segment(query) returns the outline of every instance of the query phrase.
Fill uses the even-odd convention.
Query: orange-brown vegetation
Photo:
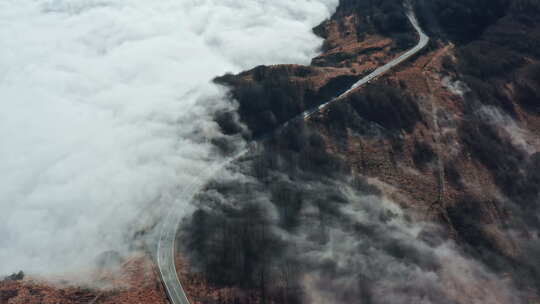
[[[112,272],[104,272],[99,275],[95,282],[106,287],[100,288],[72,286],[69,282],[63,282],[56,284],[29,277],[19,280],[5,280],[0,283],[0,303],[5,304],[79,304],[83,303],[88,304],[129,304],[168,303],[151,259],[147,256],[140,256],[129,259],[121,265],[119,269]]]
[[[202,274],[193,270],[181,255],[177,255],[176,260],[176,264],[178,276],[191,304],[218,303],[231,304],[235,303],[236,304],[246,303],[253,304],[260,303],[260,296],[257,290],[246,290],[238,288],[220,287],[213,286]],[[273,302],[266,302],[270,304]]]

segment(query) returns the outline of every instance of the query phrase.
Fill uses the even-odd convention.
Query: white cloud
[[[125,250],[129,245],[127,240],[134,223],[144,222],[144,214],[182,192],[182,186],[215,158],[205,141],[194,142],[189,135],[195,130],[203,130],[202,135],[213,136],[218,130],[209,117],[210,109],[227,106],[222,97],[224,92],[210,83],[212,77],[228,72],[236,72],[261,64],[286,63],[308,63],[322,42],[311,33],[311,28],[329,16],[338,0],[245,0],[129,0],[3,0],[0,4],[0,153],[0,275],[22,269],[34,274],[48,274],[76,270],[89,264],[97,255],[106,250]]]

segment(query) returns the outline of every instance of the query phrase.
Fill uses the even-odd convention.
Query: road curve
[[[178,277],[175,262],[175,256],[174,251],[175,247],[176,233],[182,218],[182,213],[175,210],[177,206],[175,201],[170,207],[161,225],[159,238],[157,246],[156,257],[157,264],[160,276],[165,288],[167,294],[172,304],[190,304],[190,303]],[[251,149],[247,148],[229,158],[225,161],[208,167],[197,176],[194,179],[186,188],[183,193],[188,195],[187,201],[191,201],[197,193],[211,177],[230,163],[247,153]]]
[[[407,17],[419,35],[419,41],[414,47],[404,53],[386,64],[378,68],[368,75],[353,84],[350,89],[349,89],[337,97],[327,102],[322,104],[316,108],[305,111],[300,115],[305,119],[307,119],[316,113],[319,112],[333,103],[338,101],[356,89],[366,84],[387,72],[416,54],[425,47],[426,47],[430,39],[421,28],[414,12],[412,9],[408,8]]]
[[[175,263],[174,254],[176,234],[182,216],[180,212],[175,212],[175,204],[171,204],[170,209],[162,224],[157,247],[156,259],[160,275],[168,296],[172,304],[190,304],[189,300],[182,286],[178,277]],[[407,17],[419,35],[419,40],[417,45],[391,61],[375,70],[371,73],[352,85],[350,89],[337,97],[315,108],[306,111],[277,128],[275,132],[278,132],[286,128],[292,122],[299,120],[306,120],[335,102],[340,100],[354,90],[362,86],[387,72],[416,54],[428,44],[429,38],[421,28],[416,17],[414,12],[410,6],[407,6]],[[187,188],[185,192],[190,194],[190,200],[204,184],[212,176],[231,162],[245,154],[255,146],[252,144],[242,151],[222,163],[210,167],[199,175]]]

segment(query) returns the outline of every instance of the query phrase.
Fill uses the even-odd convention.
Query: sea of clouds
[[[232,106],[225,99],[225,90],[210,83],[212,78],[226,72],[237,72],[262,64],[287,63],[307,63],[318,52],[321,42],[310,29],[329,16],[336,7],[338,0],[72,0],[2,0],[0,4],[0,176],[0,276],[20,270],[33,274],[48,275],[77,271],[90,266],[101,253],[108,251],[129,252],[133,233],[154,221],[164,207],[184,193],[186,185],[210,164],[220,160],[207,140],[220,134],[212,118],[212,112]],[[183,201],[186,211],[190,202]]]

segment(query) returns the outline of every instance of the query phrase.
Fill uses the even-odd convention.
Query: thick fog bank
[[[215,111],[229,106],[222,97],[224,92],[209,82],[214,76],[228,72],[236,72],[261,64],[284,63],[307,63],[317,52],[321,42],[310,29],[329,16],[337,4],[337,0],[298,0],[294,1],[180,0],[149,1],[145,0],[61,0],[37,1],[4,0],[0,4],[0,126],[0,275],[20,270],[35,274],[52,274],[90,268],[97,256],[106,251],[130,252],[133,232],[151,224],[157,207],[165,206],[176,200],[187,208],[188,202],[182,199],[185,185],[208,164],[219,160],[206,140],[220,135],[210,116]]]

